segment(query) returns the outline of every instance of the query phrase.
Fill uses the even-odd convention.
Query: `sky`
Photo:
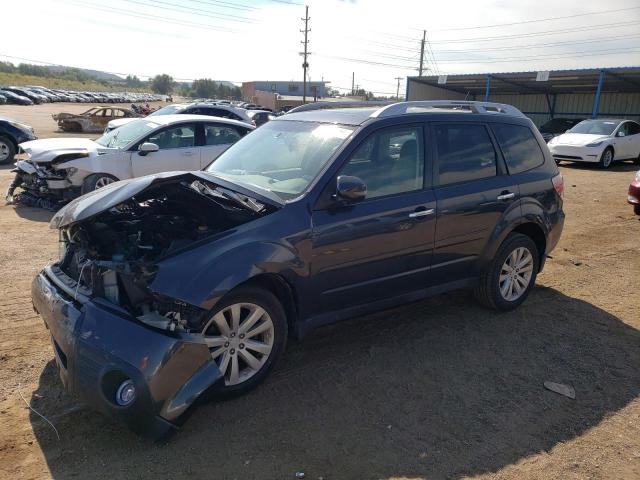
[[[640,2],[636,0],[455,0],[309,0],[309,78],[330,81],[332,87],[342,91],[350,91],[353,73],[356,85],[381,95],[395,95],[400,76],[400,94],[404,92],[405,79],[418,73],[421,39],[426,29],[425,74],[483,73],[640,65]],[[0,61],[58,64],[145,77],[164,72],[180,80],[207,78],[237,82],[256,80],[302,80],[303,20],[306,4],[301,0],[76,0],[13,0],[2,3],[3,17],[17,20],[3,23]]]

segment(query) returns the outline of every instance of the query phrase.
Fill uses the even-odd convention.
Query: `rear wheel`
[[[507,311],[515,308],[524,302],[534,285],[539,266],[539,253],[536,245],[530,237],[522,234],[512,233],[505,240],[498,250],[493,260],[481,278],[474,291],[476,298],[484,305],[498,310]]]
[[[0,136],[0,164],[4,164],[8,163],[12,161],[16,152],[16,148],[13,142],[8,138],[4,136]]]
[[[115,182],[119,180],[111,175],[103,173],[99,173],[97,174],[93,174],[88,176],[84,181],[81,189],[81,193],[85,194]]]
[[[266,290],[253,287],[240,287],[229,295],[213,313],[202,329],[202,333],[214,359],[224,378],[224,384],[217,393],[224,397],[236,396],[247,392],[256,386],[267,376],[283,353],[287,339],[287,324],[285,311],[275,296]]]
[[[603,152],[600,158],[600,164],[601,168],[605,169],[609,168],[612,164],[614,159],[614,153],[612,148],[611,147],[607,147]]]

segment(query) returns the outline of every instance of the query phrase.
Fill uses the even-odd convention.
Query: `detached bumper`
[[[123,422],[136,433],[151,437],[158,438],[180,424],[184,414],[200,395],[221,380],[222,376],[207,347],[199,337],[184,333],[169,334],[141,324],[120,308],[100,299],[89,300],[80,289],[77,293],[67,279],[63,280],[54,274],[55,268],[47,267],[32,282],[32,296],[34,308],[39,312],[50,332],[61,379],[67,391],[95,410]],[[120,406],[115,399],[118,386],[130,379],[135,387],[135,398],[128,406]]]

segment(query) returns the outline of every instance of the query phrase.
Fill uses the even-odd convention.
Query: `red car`
[[[634,206],[634,212],[636,215],[640,215],[640,171],[638,171],[635,176],[634,180],[632,182],[629,187],[628,196],[628,203]]]

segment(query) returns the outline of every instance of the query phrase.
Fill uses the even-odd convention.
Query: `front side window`
[[[500,147],[504,155],[508,168],[510,174],[515,174],[529,170],[541,165],[544,163],[544,156],[537,142],[530,129],[523,126],[503,124],[493,124],[492,128],[497,138]]]
[[[234,143],[241,138],[242,135],[234,128],[224,125],[208,124],[204,126],[205,138],[205,145],[209,146],[222,145],[226,145]]]
[[[373,198],[422,189],[424,184],[424,162],[422,132],[421,127],[399,127],[375,133],[368,138],[354,153],[339,175],[347,175],[359,177],[367,186],[367,198]]]
[[[635,135],[640,133],[640,126],[638,123],[632,122],[628,122],[627,125],[627,134],[630,135]]]
[[[438,156],[439,185],[443,185],[476,180],[496,176],[496,154],[489,135],[484,125],[464,124],[439,124],[434,126]]]
[[[331,158],[335,152],[353,132],[353,127],[323,123],[281,120],[267,123],[231,146],[208,167],[207,171],[228,177],[232,180],[244,184],[250,188],[254,185],[260,188],[269,190],[286,200],[294,198],[304,192]]]
[[[162,150],[193,147],[195,144],[195,129],[193,125],[189,124],[183,124],[165,129],[151,135],[144,141],[156,144]]]

